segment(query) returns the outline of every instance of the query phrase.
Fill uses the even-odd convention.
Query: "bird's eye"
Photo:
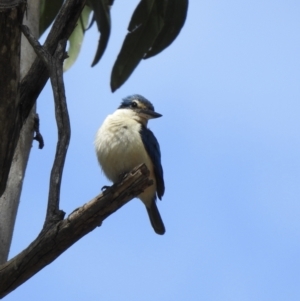
[[[137,107],[137,103],[136,102],[132,102],[131,105],[131,107],[136,108]]]

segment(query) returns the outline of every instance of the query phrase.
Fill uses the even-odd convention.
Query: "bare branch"
[[[112,186],[86,204],[72,212],[66,219],[58,222],[45,231],[42,231],[40,235],[24,250],[19,254],[1,266],[0,267],[0,298],[2,298],[15,289],[57,258],[61,254],[82,237],[102,224],[105,219],[152,184],[152,181],[148,179],[149,171],[144,163],[126,175],[122,181]]]
[[[42,46],[39,42],[31,33],[29,29],[26,25],[21,25],[21,29],[23,33],[26,37],[29,43],[30,43],[38,57],[39,58],[42,60],[48,69],[49,70],[50,70],[51,60],[51,55],[47,50],[47,49]]]
[[[56,151],[55,158],[51,172],[50,181],[47,212],[45,224],[44,227],[49,227],[51,224],[63,219],[65,213],[59,209],[60,190],[63,170],[71,133],[69,117],[66,100],[63,78],[63,63],[65,55],[66,40],[60,42],[53,57],[43,46],[40,45],[40,44],[30,32],[28,27],[22,25],[22,31],[34,49],[36,53],[46,65],[49,71],[54,96],[55,106],[55,114],[58,131],[58,141]]]
[[[44,227],[52,222],[63,219],[65,213],[59,209],[60,190],[63,170],[64,164],[70,140],[71,130],[69,116],[67,107],[63,77],[63,62],[65,58],[65,54],[66,40],[59,43],[50,67],[50,77],[54,96],[55,106],[55,113],[58,131],[58,139],[54,163],[51,171],[47,211],[45,224]]]

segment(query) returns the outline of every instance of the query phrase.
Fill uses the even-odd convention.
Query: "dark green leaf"
[[[153,44],[163,26],[163,2],[160,0],[141,0],[134,12],[128,28],[129,32],[126,36],[119,54],[113,68],[111,78],[111,88],[113,92],[120,87],[129,77],[144,56]]]
[[[96,21],[99,32],[101,33],[97,50],[95,57],[93,61],[92,66],[96,65],[98,63],[102,56],[107,46],[108,41],[109,39],[111,27],[110,8],[110,7],[113,3],[113,1],[105,0],[90,0],[87,2],[92,9],[93,9],[94,13],[92,22]]]
[[[40,5],[40,12],[39,31],[39,36],[41,36],[50,25],[53,21],[62,5],[64,1],[65,0],[41,0]]]
[[[168,0],[166,4],[165,12],[164,17],[164,26],[163,28],[157,37],[154,43],[151,48],[147,53],[144,59],[154,56],[162,51],[166,48],[175,40],[179,33],[185,22],[187,13],[188,5],[188,0]]]
[[[156,9],[157,8],[153,7],[154,3],[160,11],[160,13],[163,17],[163,3],[165,2],[155,1],[149,1],[145,0],[147,1],[140,1],[133,14],[129,24],[128,27],[128,31],[130,32],[134,31],[137,27],[146,22],[146,21],[149,17],[150,13],[152,9]]]

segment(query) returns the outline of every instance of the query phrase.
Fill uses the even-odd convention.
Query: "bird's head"
[[[145,125],[146,125],[148,120],[150,119],[157,118],[161,117],[162,115],[156,112],[155,113],[154,107],[151,102],[142,96],[137,94],[135,95],[129,96],[123,99],[122,103],[121,104],[118,109],[127,109],[131,110],[134,114],[133,115],[137,120]]]

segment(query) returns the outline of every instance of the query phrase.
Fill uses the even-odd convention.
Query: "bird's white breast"
[[[144,147],[140,134],[141,124],[132,118],[133,111],[121,109],[112,114],[107,117],[98,131],[96,135],[95,146],[98,159],[104,173],[113,183],[117,182],[121,174],[128,172],[141,163],[145,163],[150,171],[150,177],[154,181],[154,185],[149,187],[140,198],[144,201],[143,199],[152,199],[156,189],[155,180],[152,163]]]

